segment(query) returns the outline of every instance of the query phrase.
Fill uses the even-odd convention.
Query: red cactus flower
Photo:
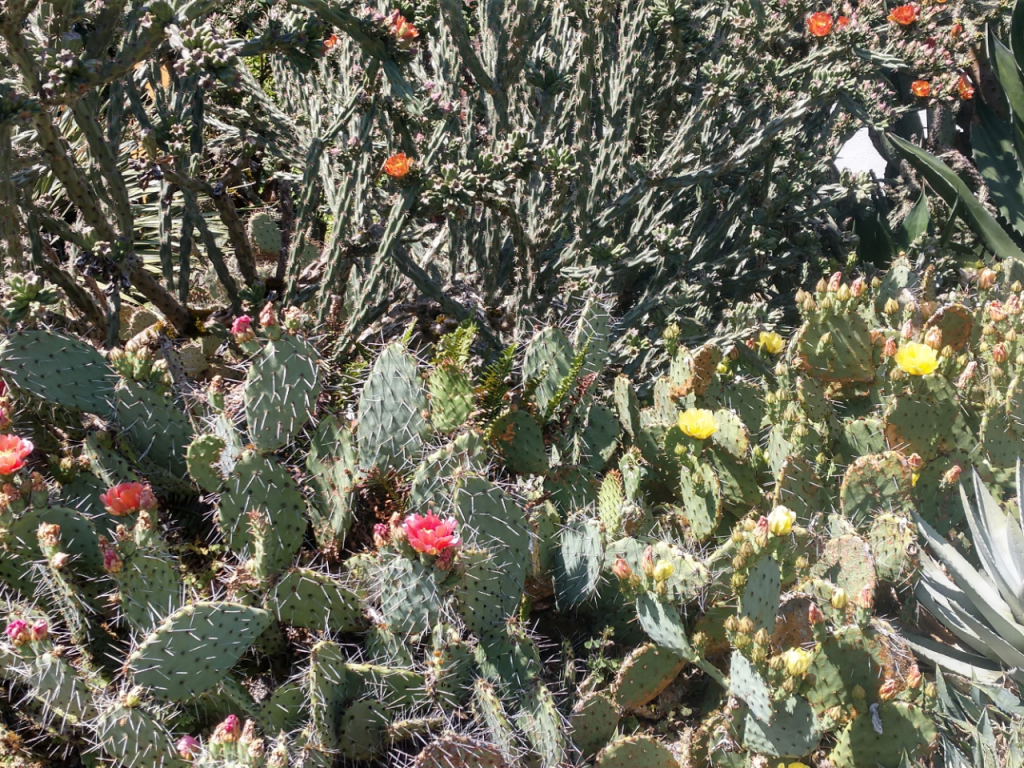
[[[418,552],[424,553],[435,556],[440,555],[447,550],[456,548],[462,543],[456,533],[457,520],[450,517],[444,520],[436,516],[431,510],[425,515],[411,514],[404,520],[403,527],[410,545]]]
[[[927,98],[930,94],[930,84],[928,81],[920,80],[912,82],[911,89],[915,96],[922,98]]]
[[[406,48],[412,45],[413,41],[418,38],[418,31],[416,27],[410,23],[400,14],[398,10],[394,10],[389,17],[390,31],[398,43],[400,48]]]
[[[232,714],[227,716],[215,729],[210,741],[216,744],[230,743],[237,742],[241,736],[242,730],[240,721],[237,716]]]
[[[393,178],[400,179],[404,177],[411,171],[413,160],[400,152],[391,156],[385,161],[384,166],[385,173]]]
[[[31,640],[31,631],[28,624],[23,620],[18,619],[10,622],[5,631],[6,635],[15,646],[20,646]]]
[[[255,338],[255,333],[251,330],[252,318],[248,315],[243,315],[236,318],[233,322],[231,328],[231,332],[236,342],[240,344]]]
[[[128,482],[111,487],[105,494],[101,494],[100,499],[109,513],[116,516],[124,516],[144,510],[154,509],[157,505],[157,501],[149,485],[133,482]]]
[[[957,88],[961,99],[965,101],[973,99],[975,90],[970,84],[965,75],[961,75],[957,84]]]
[[[32,442],[13,435],[0,435],[0,475],[10,475],[25,466],[25,460],[34,449]]]
[[[830,13],[822,12],[817,12],[812,14],[808,17],[807,24],[808,29],[813,36],[822,37],[828,36],[831,32],[833,27],[833,19]]]
[[[850,24],[850,19],[844,15],[840,15],[836,21],[836,29],[842,30],[848,28]]]
[[[918,6],[915,4],[907,4],[896,7],[888,16],[888,20],[895,22],[903,26],[908,26],[913,23],[918,19]]]
[[[48,622],[44,619],[38,619],[31,627],[30,632],[32,641],[40,641],[46,639],[48,636]]]
[[[332,49],[337,43],[338,40],[337,35],[333,34],[324,40],[325,49],[329,50]]]

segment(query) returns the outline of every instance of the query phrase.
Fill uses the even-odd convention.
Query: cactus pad
[[[267,611],[238,604],[218,602],[195,602],[175,612],[146,637],[129,657],[126,664],[133,674],[136,683],[147,687],[154,697],[163,700],[182,701],[210,689],[218,682],[221,674],[232,666],[268,626],[272,618]]]
[[[268,259],[277,258],[282,246],[282,235],[279,226],[270,215],[264,212],[252,214],[248,223],[248,233],[250,242],[261,258]]]
[[[912,471],[904,456],[892,450],[878,455],[868,455],[859,457],[848,467],[840,489],[840,498],[843,514],[853,522],[870,520],[877,513],[907,514],[914,509]]]
[[[139,457],[144,457],[161,469],[178,478],[187,477],[186,450],[193,438],[193,431],[187,415],[173,400],[137,382],[124,380],[116,388],[117,413],[122,435]]]
[[[620,738],[605,747],[598,755],[594,764],[596,768],[677,768],[678,762],[672,752],[660,742],[650,737],[638,735]]]
[[[684,465],[680,475],[680,494],[682,502],[681,522],[687,526],[695,541],[703,541],[713,534],[721,521],[723,502],[720,484],[717,476],[711,466],[701,463],[696,473]]]
[[[322,387],[316,352],[306,341],[297,336],[286,334],[277,340],[269,341],[253,361],[248,371],[244,391],[245,412],[250,438],[257,449],[263,452],[278,450],[291,442],[313,414]]]
[[[191,764],[179,757],[171,735],[158,718],[139,707],[115,706],[100,715],[94,727],[96,743],[100,750],[116,764],[133,766],[133,768],[186,768]]]
[[[871,383],[876,375],[873,360],[871,333],[868,324],[860,315],[849,314],[839,317],[832,317],[820,323],[805,325],[797,337],[797,365],[810,375],[824,382],[857,383]]]
[[[419,562],[400,557],[393,557],[381,569],[381,608],[391,628],[396,631],[411,634],[419,634],[428,630],[437,620],[442,606],[443,596],[440,586],[444,574]]]
[[[0,377],[14,387],[24,391],[46,402],[73,410],[105,416],[110,414],[114,400],[114,387],[117,377],[101,354],[85,343],[62,335],[43,331],[30,330],[13,333],[0,342]]]
[[[621,428],[619,421],[614,412],[606,406],[598,403],[590,406],[587,418],[587,424],[583,432],[581,450],[583,463],[592,470],[601,471],[611,459],[618,447]]]
[[[765,553],[749,571],[745,590],[740,603],[740,614],[749,617],[753,622],[755,631],[764,628],[771,632],[774,627],[779,605],[781,584],[781,572],[777,561]]]
[[[358,407],[358,440],[360,461],[366,467],[374,467],[382,471],[402,469],[420,450],[424,440],[430,431],[428,404],[415,361],[399,343],[393,343],[385,348],[376,361],[360,396]]]
[[[223,480],[223,469],[221,465],[221,456],[226,447],[226,442],[220,437],[216,435],[201,435],[193,440],[187,449],[186,458],[188,473],[203,490],[213,493],[220,491]]]
[[[441,738],[426,746],[416,758],[414,764],[415,768],[509,768],[509,764],[494,747],[483,742],[464,737],[452,735]]]
[[[574,355],[571,344],[563,331],[556,327],[547,327],[542,330],[530,341],[525,350],[523,364],[523,380],[529,382],[536,382],[535,401],[540,412],[546,413],[572,369]]]
[[[542,474],[548,469],[548,461],[542,431],[535,418],[523,409],[500,416],[491,428],[491,442],[512,471],[521,474]]]
[[[438,431],[444,433],[454,432],[464,426],[468,420],[474,407],[472,382],[467,372],[457,365],[440,362],[430,373],[427,383],[431,406],[431,420],[434,428]]]
[[[887,702],[879,705],[877,710],[861,713],[840,733],[835,747],[829,755],[830,762],[838,768],[875,768],[880,765],[898,765],[905,753],[913,760],[924,760],[930,755],[938,736],[932,717],[913,705],[900,702]]]
[[[314,630],[340,632],[352,632],[362,630],[366,624],[358,596],[344,587],[341,583],[327,575],[306,569],[293,569],[279,579],[267,599],[266,607],[283,623]]]
[[[594,519],[567,527],[561,534],[561,546],[556,554],[554,567],[556,596],[560,610],[577,605],[591,598],[595,595],[604,558],[600,523]]]
[[[688,662],[682,655],[653,643],[649,643],[636,648],[627,656],[619,670],[612,688],[616,703],[624,709],[633,709],[641,707],[655,698],[672,683]]]
[[[811,754],[817,747],[821,739],[822,734],[818,718],[806,700],[801,697],[790,697],[774,704],[771,720],[767,722],[760,720],[748,713],[745,721],[744,736],[744,746],[751,751],[770,756],[798,758]]]
[[[572,740],[580,750],[584,757],[592,757],[614,737],[619,721],[619,713],[618,708],[610,697],[601,691],[587,695],[578,701],[570,717],[570,725]]]

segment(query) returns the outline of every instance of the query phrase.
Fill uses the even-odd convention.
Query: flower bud
[[[907,675],[907,684],[909,688],[914,689],[918,688],[922,684],[923,676],[917,664],[915,662],[911,667]]]
[[[997,277],[997,273],[989,268],[983,268],[978,274],[978,285],[979,289],[988,291],[995,284]]]
[[[660,560],[655,567],[653,575],[654,580],[659,583],[666,582],[673,574],[675,570],[673,564],[667,560]]]
[[[830,602],[833,609],[841,611],[845,609],[848,603],[848,596],[844,589],[838,587],[833,590]]]
[[[198,756],[201,751],[201,745],[198,739],[190,735],[187,735],[180,738],[176,744],[176,749],[180,757],[186,760],[192,759]]]
[[[775,507],[769,515],[767,520],[769,532],[774,536],[779,537],[788,535],[791,531],[797,515],[787,507],[779,505]]]
[[[850,292],[853,297],[858,298],[863,294],[866,288],[866,283],[863,277],[859,277],[850,285]]]
[[[958,465],[955,465],[945,472],[942,478],[943,484],[952,485],[958,482],[962,471],[962,467]]]
[[[783,655],[786,672],[792,677],[801,677],[806,673],[810,666],[813,659],[813,654],[803,649],[797,648],[787,650]]]
[[[989,303],[987,310],[990,320],[994,323],[1002,322],[1007,319],[1007,314],[1000,301],[996,300]]]
[[[886,357],[894,357],[898,350],[898,345],[895,339],[890,338],[886,340],[883,350],[883,355]]]
[[[943,345],[943,336],[941,328],[937,327],[932,327],[926,332],[924,342],[928,346],[937,351],[941,349]]]
[[[730,632],[734,632],[737,631],[738,625],[738,620],[735,615],[729,615],[725,620],[723,625],[726,630]]]
[[[754,637],[754,642],[762,646],[768,645],[770,641],[770,636],[765,628],[760,628],[757,632]]]
[[[626,560],[622,556],[618,556],[612,568],[613,573],[618,579],[623,580],[627,579],[632,575],[632,571]]]
[[[768,665],[772,670],[776,671],[780,671],[784,668],[785,664],[785,659],[783,655],[779,655],[774,657],[770,660]]]
[[[899,312],[900,308],[898,302],[893,298],[889,298],[885,303],[883,312],[888,315],[893,315]]]
[[[836,271],[830,278],[827,285],[827,291],[830,293],[834,293],[838,291],[842,283],[842,272]]]
[[[799,571],[803,571],[809,567],[809,559],[805,556],[799,556],[794,562],[794,568]]]
[[[816,285],[815,290],[818,294],[825,293],[828,288],[828,284],[823,277],[821,278]]]
[[[277,313],[272,303],[268,302],[264,306],[260,313],[259,319],[261,327],[268,328],[278,326],[279,324]]]
[[[232,714],[227,716],[224,721],[217,725],[211,738],[211,743],[216,744],[220,744],[233,743],[238,741],[241,735],[241,724],[238,717]]]
[[[883,701],[889,701],[897,695],[899,691],[899,683],[894,679],[889,678],[883,683],[879,690],[879,698]]]
[[[644,575],[651,579],[654,575],[655,567],[653,546],[649,545],[644,549],[641,559],[641,567]]]
[[[876,290],[877,290],[882,286],[883,282],[880,277],[876,275],[872,278],[871,283],[871,287]]]
[[[1009,356],[1006,346],[1002,343],[999,343],[993,346],[992,351],[993,358],[997,364],[1006,362]]]
[[[906,460],[913,471],[919,471],[923,468],[925,463],[922,457],[918,453],[914,453]]]
[[[48,622],[44,619],[40,619],[33,623],[30,630],[31,640],[35,642],[45,640],[48,636]]]
[[[851,291],[846,284],[841,285],[836,293],[836,298],[840,301],[848,301],[851,297]]]
[[[754,630],[754,625],[752,620],[749,617],[745,616],[738,621],[738,631],[743,634],[751,634]]]
[[[865,585],[857,595],[854,601],[856,605],[865,610],[872,610],[874,603],[874,592],[870,585]]]
[[[20,619],[9,622],[5,632],[8,638],[15,647],[19,647],[31,641],[32,640],[31,631],[28,624],[23,620]]]
[[[1014,293],[1008,297],[1004,308],[1007,314],[1016,316],[1021,314],[1024,309],[1024,303],[1022,303],[1019,293]],[[1019,285],[1019,282],[1014,284]]]
[[[247,315],[243,315],[236,318],[233,322],[231,328],[231,332],[234,339],[239,345],[255,339],[255,333],[251,330],[252,318]]]
[[[908,340],[912,339],[916,335],[916,330],[912,319],[907,319],[903,324],[901,328],[900,334],[903,339]]]
[[[825,622],[826,618],[823,613],[814,602],[811,602],[808,609],[808,619],[811,625],[817,625]]]

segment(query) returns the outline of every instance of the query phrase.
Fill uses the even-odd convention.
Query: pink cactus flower
[[[157,501],[149,485],[135,482],[128,482],[116,485],[110,488],[105,494],[101,494],[100,499],[109,513],[116,516],[124,516],[144,510],[156,509]]]
[[[48,637],[48,622],[44,619],[40,619],[33,623],[30,632],[32,641],[36,642],[44,640]]]
[[[34,448],[31,441],[12,435],[0,435],[0,475],[6,476],[12,474],[23,467],[27,458]]]
[[[450,517],[444,520],[436,516],[432,511],[428,511],[427,515],[423,516],[413,513],[406,518],[402,526],[406,534],[409,544],[418,552],[436,556],[441,554],[446,550],[457,548],[461,542],[456,533],[457,520]]]
[[[278,315],[274,306],[272,303],[268,302],[263,308],[260,313],[260,323],[262,326],[267,328],[277,326],[279,325]]]
[[[187,735],[180,738],[176,744],[176,749],[178,753],[182,758],[187,760],[198,756],[201,751],[201,745],[198,739],[190,735]]]
[[[23,620],[18,619],[10,622],[5,631],[6,635],[16,647],[25,644],[31,640],[31,632],[28,624]]]
[[[238,717],[234,715],[228,715],[223,722],[217,726],[211,738],[211,742],[216,744],[233,743],[238,741],[241,735],[242,729],[240,721]]]
[[[251,328],[252,318],[247,315],[243,315],[236,318],[232,324],[231,328],[231,332],[236,342],[241,343],[254,339],[255,335]]]
[[[373,533],[374,543],[378,548],[386,546],[390,542],[391,534],[390,528],[388,525],[381,523],[374,524]]]

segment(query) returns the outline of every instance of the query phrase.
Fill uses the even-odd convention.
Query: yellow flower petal
[[[783,350],[785,342],[779,333],[771,332],[760,332],[759,337],[759,345],[770,354],[777,354]]]
[[[712,411],[704,409],[690,409],[680,414],[678,424],[681,431],[689,437],[700,440],[706,439],[716,432],[718,427]]]
[[[898,349],[894,357],[896,363],[899,368],[910,375],[918,376],[932,373],[938,367],[938,354],[934,349],[924,344],[913,342],[909,342]]]

